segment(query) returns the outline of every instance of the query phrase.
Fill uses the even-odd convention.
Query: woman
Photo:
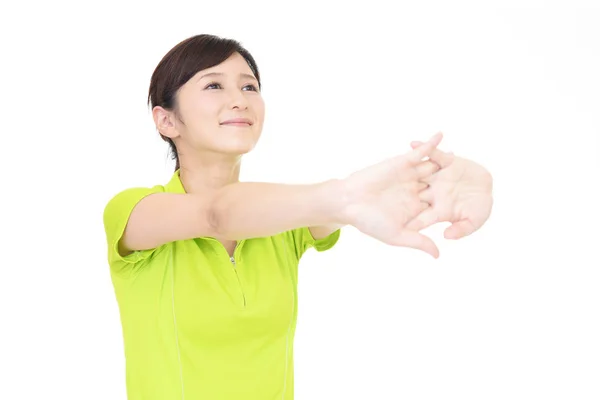
[[[253,57],[236,41],[200,34],[183,41],[166,54],[152,75],[149,94],[154,121],[162,138],[168,142],[176,159],[176,169],[168,184],[125,189],[110,200],[104,211],[110,269],[122,322],[127,369],[127,388],[129,400],[215,399],[293,399],[293,347],[297,310],[297,267],[302,254],[311,247],[323,252],[337,243],[342,226],[351,225],[386,244],[417,248],[437,257],[439,252],[433,241],[418,231],[438,221],[452,221],[445,237],[457,238],[475,231],[487,218],[491,205],[491,178],[481,166],[436,149],[443,136],[439,133],[425,143],[414,142],[412,151],[352,173],[346,178],[305,185],[238,182],[242,155],[253,149],[261,134],[265,108],[260,92],[260,75]]]

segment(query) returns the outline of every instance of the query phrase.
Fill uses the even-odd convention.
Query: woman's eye
[[[207,89],[222,89],[222,86],[218,83],[210,83],[204,88]],[[242,90],[249,91],[247,90],[254,91],[258,91],[257,87],[256,86],[252,84],[247,84],[249,85],[245,85]]]

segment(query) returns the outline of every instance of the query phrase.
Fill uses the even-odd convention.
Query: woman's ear
[[[164,136],[172,139],[179,136],[174,121],[175,116],[173,112],[166,110],[163,107],[157,106],[153,108],[152,112],[155,125],[160,134]]]

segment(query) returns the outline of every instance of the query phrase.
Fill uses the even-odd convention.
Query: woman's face
[[[246,61],[239,53],[236,53],[219,65],[200,71],[181,87],[177,95],[177,105],[181,121],[175,121],[175,129],[179,137],[175,144],[183,151],[190,149],[196,152],[206,151],[231,155],[238,155],[246,153],[253,149],[260,137],[263,125],[265,110],[264,102],[258,87],[258,83]],[[185,148],[181,148],[182,143]]]

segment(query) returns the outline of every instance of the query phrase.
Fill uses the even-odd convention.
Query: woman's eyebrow
[[[224,73],[214,72],[210,72],[212,73],[208,73],[201,76],[198,80],[200,80],[206,77],[221,77],[225,75]],[[240,73],[240,77],[255,80],[257,80],[255,76],[250,74],[244,73]]]

